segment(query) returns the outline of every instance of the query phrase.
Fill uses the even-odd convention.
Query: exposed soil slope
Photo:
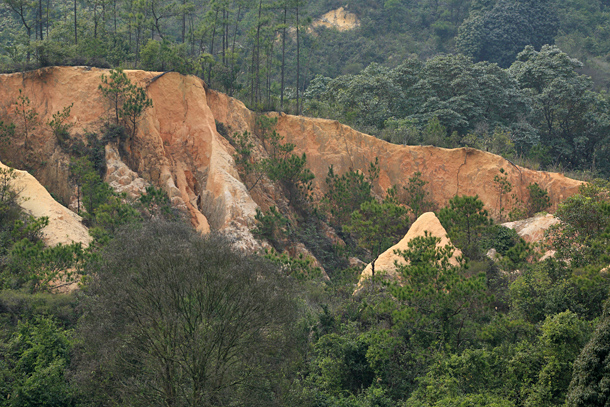
[[[28,213],[37,218],[44,217],[48,217],[48,225],[42,229],[42,238],[46,245],[51,246],[55,246],[59,244],[69,244],[73,242],[80,243],[87,247],[92,239],[88,232],[88,229],[81,223],[82,219],[81,217],[55,201],[49,193],[29,172],[16,170],[15,173],[15,178],[10,180],[11,188],[18,193],[17,203]],[[0,162],[0,169],[5,170],[9,168]]]
[[[139,124],[136,137],[129,144],[123,160],[143,179],[165,190],[175,205],[188,211],[194,225],[202,231],[228,229],[246,242],[253,243],[248,230],[252,225],[256,207],[276,204],[281,197],[268,185],[249,192],[240,180],[232,155],[234,150],[228,141],[217,132],[216,121],[224,124],[230,135],[237,131],[254,131],[255,115],[240,102],[223,94],[208,89],[200,78],[172,73],[126,71],[131,80],[146,88],[153,104]],[[385,189],[395,184],[406,185],[410,176],[418,170],[429,184],[432,197],[441,207],[456,194],[478,195],[493,214],[499,209],[499,196],[492,179],[504,168],[517,196],[526,202],[528,184],[535,182],[548,191],[554,209],[558,202],[577,192],[580,182],[552,173],[531,171],[514,165],[499,156],[467,148],[451,150],[426,146],[403,146],[391,144],[356,131],[335,121],[280,114],[277,129],[287,142],[295,143],[297,153],[306,153],[309,167],[316,176],[314,193],[323,194],[328,167],[332,164],[338,174],[350,169],[365,171],[369,163],[379,157],[381,173],[377,193],[383,195]],[[97,131],[108,118],[107,104],[98,88],[101,74],[107,74],[108,70],[80,67],[57,67],[0,76],[0,114],[18,124],[18,135],[4,153],[13,163],[30,159],[33,174],[50,190],[68,202],[73,189],[68,181],[68,157],[58,146],[56,138],[46,124],[56,112],[73,103],[70,121],[74,124],[73,135],[82,135],[87,131]],[[11,112],[21,90],[31,100],[31,106],[38,113],[39,123],[26,142],[17,117]]]
[[[311,28],[323,27],[334,28],[340,31],[346,31],[354,29],[360,26],[360,22],[358,18],[355,14],[348,11],[342,7],[337,8],[339,9],[332,10],[326,13],[318,19],[314,20],[311,25]]]

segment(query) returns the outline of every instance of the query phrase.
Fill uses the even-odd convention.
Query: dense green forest
[[[198,75],[211,87],[240,98],[257,111],[278,110],[332,118],[394,143],[477,147],[537,169],[567,170],[592,181],[558,207],[559,225],[550,228],[547,246],[528,245],[513,231],[496,224],[477,196],[455,196],[444,209],[435,206],[420,173],[411,174],[406,188],[391,188],[378,196],[379,162],[371,162],[368,173],[327,171],[325,196],[315,200],[311,193],[312,175],[305,155],[296,155],[274,130],[275,122],[259,112],[255,134],[230,134],[218,127],[235,149],[234,162],[247,189],[268,181],[286,197],[286,206],[257,212],[253,236],[270,244],[265,253],[247,254],[232,248],[229,237],[215,233],[204,237],[194,232],[162,191],[151,187],[137,200],[116,193],[103,181],[105,144],[126,145],[136,132],[137,119],[152,103],[119,69],[110,71],[99,85],[104,96],[115,103],[106,126],[82,139],[71,135],[68,106],[49,123],[60,149],[71,156],[70,181],[79,193],[78,210],[94,239],[92,245],[43,246],[41,231],[49,220],[32,218],[20,208],[11,170],[0,170],[0,406],[261,406],[372,407],[401,406],[443,407],[602,406],[610,403],[608,362],[610,353],[610,184],[601,178],[610,176],[610,1],[602,0],[396,0],[378,1],[222,0],[199,3],[186,0],[3,0],[0,4],[0,67],[5,73],[59,64],[174,71]],[[417,216],[433,210],[464,257],[452,264],[452,247],[436,248],[436,237],[415,238],[401,255],[407,262],[397,270],[402,283],[374,277],[354,294],[362,268],[353,259],[371,262],[403,236]],[[37,114],[23,95],[14,103],[22,121],[0,120],[0,153],[15,132],[24,132]],[[505,214],[501,208],[494,218],[523,218],[549,209],[548,193],[535,183],[529,186],[530,203]],[[325,12],[341,7],[356,15],[361,24],[348,32],[311,25]],[[82,277],[81,289],[70,294],[55,294],[54,285]],[[500,201],[510,198],[511,186],[501,169],[495,179]],[[293,254],[301,242],[315,256],[323,270],[309,258]],[[255,136],[269,154],[253,160]],[[329,229],[345,244],[339,245],[329,237]],[[499,255],[493,260],[485,256],[492,247]],[[539,262],[547,249],[556,255]]]

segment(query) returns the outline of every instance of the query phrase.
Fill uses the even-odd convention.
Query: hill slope
[[[208,89],[200,78],[172,73],[164,74],[140,71],[127,71],[129,79],[145,88],[154,105],[138,124],[136,136],[125,145],[123,160],[143,178],[166,191],[174,205],[187,210],[193,223],[200,231],[228,229],[250,241],[249,229],[253,224],[256,207],[276,205],[281,198],[270,184],[249,191],[241,181],[233,158],[234,150],[228,139],[235,132],[249,131],[256,134],[256,115],[237,100]],[[278,118],[276,130],[289,142],[295,144],[295,153],[307,153],[307,165],[315,175],[314,194],[320,195],[324,189],[324,179],[331,164],[339,174],[349,169],[364,171],[379,156],[380,175],[377,193],[393,185],[406,185],[410,176],[420,170],[423,179],[429,182],[433,200],[442,207],[455,194],[478,195],[492,213],[497,213],[499,195],[493,181],[503,167],[517,197],[527,202],[527,185],[535,183],[548,190],[553,208],[562,200],[577,192],[579,182],[554,173],[538,172],[516,166],[499,156],[467,148],[449,150],[427,146],[398,146],[356,131],[335,121],[281,114]],[[0,75],[0,114],[3,120],[17,123],[17,135],[5,149],[2,159],[29,166],[33,173],[51,192],[67,201],[74,192],[68,179],[69,156],[60,147],[50,127],[43,124],[51,120],[54,113],[74,102],[69,120],[73,125],[72,136],[84,138],[85,133],[99,131],[108,119],[107,104],[98,88],[104,70],[84,67],[54,67],[23,73]],[[39,125],[29,136],[27,144],[13,105],[20,95],[20,91],[31,100],[31,107],[37,112]],[[222,122],[226,138],[219,134],[217,124]]]

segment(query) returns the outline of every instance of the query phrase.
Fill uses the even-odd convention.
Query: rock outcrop
[[[356,15],[350,12],[343,7],[339,7],[338,9],[332,10],[326,13],[321,17],[312,22],[310,29],[314,29],[320,27],[334,28],[339,31],[346,31],[354,29],[360,26],[360,21]]]
[[[15,177],[9,181],[13,190],[17,193],[17,203],[28,213],[37,218],[44,217],[48,217],[48,225],[42,229],[42,238],[45,244],[49,246],[55,246],[59,244],[69,244],[73,242],[80,243],[87,247],[92,239],[88,232],[88,229],[81,223],[82,218],[57,202],[41,184],[31,175],[25,171],[14,170]],[[8,167],[0,162],[0,170],[8,171]]]
[[[145,88],[153,103],[139,123],[136,135],[128,144],[122,161],[128,164],[133,174],[112,164],[119,184],[124,183],[134,192],[133,181],[139,178],[166,191],[174,205],[187,211],[194,226],[204,232],[211,230],[225,230],[231,232],[244,247],[257,247],[249,231],[253,224],[256,208],[278,205],[279,194],[271,185],[249,191],[242,182],[234,164],[234,150],[228,139],[218,133],[215,122],[222,122],[230,137],[236,131],[255,133],[255,115],[240,102],[225,95],[208,89],[200,78],[174,73],[125,71],[132,81]],[[498,211],[498,195],[493,179],[503,167],[517,197],[528,203],[527,185],[535,182],[548,191],[553,206],[576,192],[581,183],[558,174],[534,171],[519,167],[496,155],[468,148],[450,150],[428,146],[407,146],[395,145],[356,131],[335,121],[280,114],[273,114],[278,117],[277,131],[286,141],[296,145],[295,153],[306,153],[308,166],[315,175],[314,193],[321,197],[325,189],[325,179],[329,166],[333,164],[337,175],[350,169],[366,172],[367,166],[378,157],[380,165],[379,196],[391,185],[404,186],[415,172],[420,171],[424,180],[428,181],[432,199],[441,207],[456,194],[478,195],[492,214]],[[38,114],[39,124],[27,141],[20,130],[5,153],[12,162],[24,161],[27,154],[34,175],[55,194],[68,201],[73,190],[68,181],[68,156],[59,148],[57,140],[46,124],[56,112],[73,103],[70,119],[73,137],[99,131],[108,118],[108,105],[98,89],[100,78],[107,70],[82,67],[53,67],[22,73],[0,75],[0,117],[20,123],[11,112],[20,91],[31,100],[31,106]]]
[[[511,222],[503,223],[502,226],[515,230],[519,236],[529,243],[535,243],[542,242],[544,238],[545,232],[548,228],[561,222],[556,217],[551,214],[540,214],[527,219]]]
[[[453,246],[450,241],[444,228],[436,216],[432,211],[421,215],[413,224],[402,240],[381,254],[375,262],[375,271],[376,275],[384,275],[384,278],[395,279],[398,277],[396,272],[397,266],[405,263],[404,258],[395,252],[408,250],[408,243],[417,237],[423,237],[427,231],[430,236],[439,237],[441,242],[437,243],[437,247]],[[365,280],[370,279],[372,275],[372,265],[370,262],[362,272],[359,280],[358,287],[361,288]],[[449,262],[454,265],[458,265],[458,259],[462,254],[460,250],[456,248]]]
[[[116,146],[108,144],[105,148],[106,172],[104,179],[117,193],[124,193],[129,199],[134,199],[142,195],[150,184],[129,168],[122,160]]]

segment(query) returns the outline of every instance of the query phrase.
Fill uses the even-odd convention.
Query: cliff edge
[[[247,246],[256,245],[249,231],[253,225],[256,208],[274,205],[279,198],[271,188],[249,191],[241,180],[233,159],[234,150],[227,138],[219,134],[216,123],[222,123],[227,136],[247,130],[254,134],[256,114],[248,110],[244,104],[221,93],[207,89],[205,84],[200,78],[172,73],[125,71],[132,82],[144,87],[153,104],[139,123],[135,137],[130,141],[122,158],[132,170],[146,181],[166,191],[174,205],[188,212],[194,226],[204,232],[211,230],[229,230]],[[335,121],[273,113],[278,119],[277,130],[286,142],[295,143],[295,153],[307,155],[307,165],[315,175],[314,194],[324,194],[326,173],[331,164],[339,175],[348,169],[366,171],[368,165],[378,157],[380,168],[378,194],[383,195],[385,189],[393,185],[406,185],[409,178],[418,170],[429,184],[432,199],[441,207],[457,194],[478,195],[492,214],[498,211],[499,197],[493,179],[503,167],[518,199],[528,202],[527,185],[535,182],[548,191],[553,211],[559,202],[577,192],[580,182],[555,173],[533,171],[517,166],[498,156],[469,148],[447,149],[425,146],[407,146],[395,145],[356,131]],[[53,114],[74,103],[69,119],[72,136],[83,137],[88,132],[97,132],[108,119],[108,105],[98,88],[102,74],[108,74],[107,70],[83,67],[51,67],[29,72],[0,75],[0,120],[12,120],[19,124],[14,114],[14,106],[20,95],[27,96],[38,115],[38,125],[26,141],[22,131],[8,146],[0,159],[13,162],[28,161],[32,168],[28,168],[50,191],[68,201],[74,190],[69,181],[69,156],[59,148],[57,140],[47,123]]]

